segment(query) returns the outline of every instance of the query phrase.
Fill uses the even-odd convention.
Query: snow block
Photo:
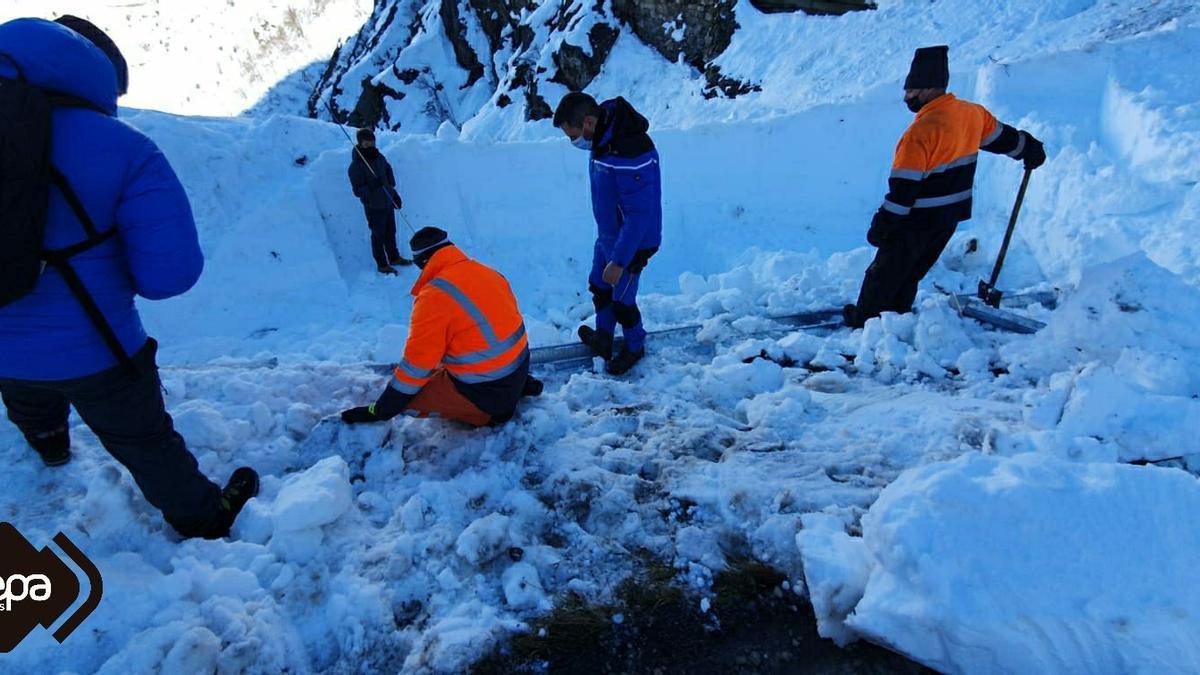
[[[949,673],[1122,672],[1200,672],[1200,588],[1195,583],[1195,561],[1200,558],[1200,533],[1192,517],[1200,511],[1200,482],[1183,471],[1115,464],[1076,464],[1029,452],[1012,458],[973,455],[908,471],[884,491],[863,520],[864,538],[873,566],[865,594],[846,623],[856,631],[940,671]]]
[[[294,531],[318,527],[334,522],[352,506],[352,498],[348,466],[342,457],[327,457],[303,473],[289,477],[281,488],[272,508],[276,532]]]

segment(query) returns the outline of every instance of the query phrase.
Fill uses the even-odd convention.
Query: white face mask
[[[573,140],[571,142],[573,146],[581,150],[590,151],[593,146],[592,140],[586,138],[581,134],[580,136]]]

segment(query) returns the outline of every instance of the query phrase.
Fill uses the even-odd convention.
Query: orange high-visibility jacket
[[[469,258],[457,247],[449,246],[434,253],[412,289],[415,300],[404,357],[396,369],[390,386],[405,394],[414,395],[426,384],[438,367],[444,367],[453,378],[468,385],[499,381],[520,369],[529,357],[525,326],[515,297],[506,279],[496,271]]]
[[[958,222],[970,218],[977,157],[980,150],[1017,158],[1022,156],[1028,137],[1026,133],[999,122],[983,106],[958,99],[953,94],[945,94],[924,105],[898,143],[889,181],[889,191],[880,209],[891,216],[941,222]]]

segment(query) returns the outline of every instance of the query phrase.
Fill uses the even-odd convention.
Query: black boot
[[[535,397],[540,396],[544,389],[544,383],[532,376],[528,376],[523,387],[522,396],[525,397]]]
[[[256,471],[248,467],[240,467],[234,471],[225,487],[221,491],[220,513],[217,522],[211,530],[203,536],[207,539],[216,539],[228,536],[233,523],[247,502],[259,493],[259,477]]]
[[[612,358],[613,338],[612,334],[606,334],[600,333],[588,326],[580,326],[578,330],[578,335],[582,343],[591,349],[595,355],[607,361]]]
[[[27,441],[38,453],[45,465],[49,467],[55,467],[64,465],[71,459],[69,430],[65,426],[52,431],[40,433],[31,437],[27,436]]]
[[[636,352],[633,352],[623,347],[616,357],[609,362],[607,368],[608,373],[614,375],[621,375],[627,372],[639,361],[644,357],[644,349]]]
[[[848,304],[843,307],[842,313],[845,325],[855,329],[863,327],[864,323],[859,316],[858,310],[856,304]]]

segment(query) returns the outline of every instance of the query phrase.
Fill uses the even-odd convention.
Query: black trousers
[[[383,209],[364,208],[371,234],[371,246],[373,255],[378,267],[397,263],[402,257],[398,251],[396,239],[396,227],[394,210],[390,207]]]
[[[213,527],[219,514],[221,496],[220,489],[199,472],[197,461],[187,448],[183,438],[175,431],[172,418],[166,411],[155,359],[158,343],[151,339],[132,357],[139,372],[136,380],[121,366],[77,379],[41,382],[0,378],[0,392],[10,420],[28,437],[66,427],[71,405],[112,456],[127,468],[149,503],[159,509],[168,523],[184,537],[202,536]]]
[[[867,270],[856,306],[858,321],[864,321],[886,311],[902,313],[910,312],[917,293],[919,283],[937,261],[956,230],[957,222],[943,223],[914,223],[890,235],[878,249],[874,260]]]

